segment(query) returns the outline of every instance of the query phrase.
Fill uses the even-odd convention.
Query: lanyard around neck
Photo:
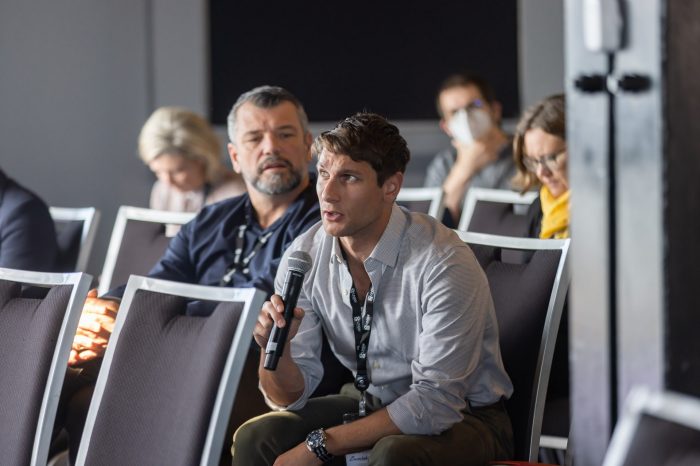
[[[250,252],[246,256],[242,258],[245,245],[245,234],[248,228],[246,224],[239,226],[236,238],[234,257],[233,263],[226,271],[220,281],[219,286],[228,286],[231,282],[234,274],[239,271],[248,277],[249,273],[249,264],[252,259],[268,241],[273,232],[272,230],[265,233],[257,238]]]
[[[364,306],[360,303],[356,287],[353,280],[352,286],[350,292],[350,302],[352,309],[352,321],[355,340],[356,366],[356,374],[354,384],[355,388],[361,393],[361,398],[359,404],[359,416],[362,417],[366,415],[366,391],[369,387],[370,383],[370,378],[367,369],[367,354],[373,317],[375,295],[375,291],[371,283],[365,299]],[[341,245],[341,251],[351,277],[352,277],[347,256]]]
[[[369,387],[370,381],[367,369],[367,353],[373,317],[374,291],[370,285],[363,307],[359,301],[356,288],[353,282],[350,294],[350,300],[353,313],[352,315],[355,340],[355,346],[357,369],[354,384],[358,391],[363,392]]]

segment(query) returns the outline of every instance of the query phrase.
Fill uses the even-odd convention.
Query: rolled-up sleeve
[[[421,328],[418,338],[419,356],[411,363],[412,381],[409,391],[390,403],[387,409],[392,420],[404,434],[436,435],[463,419],[461,411],[466,407],[466,397],[471,385],[479,383],[478,374],[485,331],[493,315],[493,304],[485,276],[472,257],[463,257],[472,253],[467,249],[457,248],[442,258],[437,258],[426,274],[423,289]]]

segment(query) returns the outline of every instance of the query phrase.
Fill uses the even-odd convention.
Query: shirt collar
[[[384,232],[367,260],[374,260],[386,266],[395,267],[398,257],[402,238],[407,222],[407,213],[395,203],[394,203],[389,221]],[[333,237],[332,241],[331,262],[335,260],[341,265],[344,261],[342,251],[337,237]]]

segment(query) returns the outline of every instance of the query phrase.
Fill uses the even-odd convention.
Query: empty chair
[[[49,210],[55,226],[59,251],[56,270],[62,272],[86,271],[97,230],[101,212],[93,207],[77,208],[49,207]]]
[[[515,460],[537,461],[542,418],[554,348],[569,280],[567,262],[570,240],[545,240],[525,238],[502,237],[475,233],[457,232],[462,240],[470,246],[486,274],[493,297],[499,328],[500,345],[505,368],[512,380],[515,391],[506,404],[513,425],[515,448]]]
[[[28,272],[0,268],[0,463],[11,465],[46,465],[59,396],[65,375],[71,346],[91,277],[83,273],[63,274]]]
[[[466,195],[464,206],[460,220],[458,230],[507,236],[524,237],[529,236],[533,219],[528,213],[530,207],[537,197],[537,192],[528,192],[522,195],[514,191],[476,188],[471,188]]]
[[[439,220],[442,220],[445,208],[443,200],[444,198],[444,192],[439,188],[402,188],[397,197],[396,202],[412,211],[421,212],[425,213]]]
[[[126,283],[130,275],[135,274],[146,275],[163,255],[171,239],[168,226],[173,225],[183,225],[195,217],[196,213],[162,211],[126,206],[121,206],[118,212],[109,245],[99,285],[99,295],[104,294],[112,288]]]
[[[686,395],[668,392],[653,392],[645,388],[639,387],[631,391],[625,403],[623,414],[618,423],[604,460],[603,466],[656,466],[660,465],[691,466],[700,464],[700,399]]]
[[[126,465],[130,464],[169,465],[218,464],[228,420],[241,373],[250,345],[252,331],[264,299],[264,292],[254,289],[241,289],[203,286],[132,276],[129,280],[95,388],[77,458],[77,465]],[[209,317],[186,315],[188,300],[211,301],[218,303]]]

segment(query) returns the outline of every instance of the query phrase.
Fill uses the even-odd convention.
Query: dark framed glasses
[[[558,169],[564,159],[564,156],[568,150],[564,149],[556,153],[542,156],[536,158],[527,156],[523,157],[523,164],[527,170],[533,173],[536,173],[539,166],[541,165],[550,171]]]

